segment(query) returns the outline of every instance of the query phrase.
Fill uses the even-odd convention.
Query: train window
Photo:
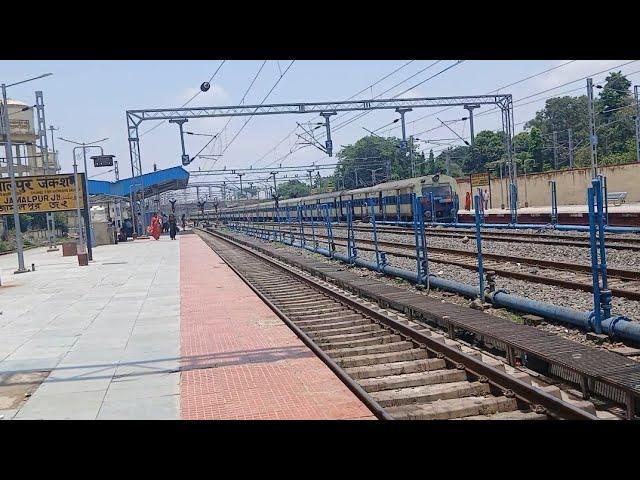
[[[450,199],[452,195],[451,194],[451,189],[450,185],[442,185],[440,186],[423,186],[422,191],[422,196],[428,196],[430,192],[435,198],[444,199]]]

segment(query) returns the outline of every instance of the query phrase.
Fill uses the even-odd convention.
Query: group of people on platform
[[[480,211],[484,212],[485,210],[489,208],[489,202],[490,196],[487,190],[485,189],[479,192],[480,198]],[[465,201],[465,210],[473,210],[472,196],[471,192],[466,192]]]
[[[163,213],[157,212],[152,215],[151,223],[147,229],[147,231],[154,239],[159,240],[161,233],[169,233],[171,240],[175,240],[179,228],[177,224],[177,219],[173,213],[167,215]],[[134,237],[134,229],[131,219],[125,219],[118,235],[118,241],[125,241],[130,237]],[[141,223],[138,221],[137,227],[135,230],[139,235],[143,230]],[[182,228],[186,228],[186,215],[182,214]]]
[[[165,214],[160,215],[157,211],[152,217],[151,224],[148,229],[149,233],[153,236],[154,239],[159,240],[160,234],[163,232],[168,232],[171,240],[175,240],[176,234],[179,229],[177,225],[177,220],[174,214],[172,213],[168,216]],[[184,219],[185,215],[183,213],[183,228],[184,226]]]

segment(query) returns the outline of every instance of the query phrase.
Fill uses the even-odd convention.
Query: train
[[[422,204],[425,221],[446,223],[455,221],[459,207],[459,199],[456,179],[442,174],[436,174],[382,183],[363,188],[330,192],[302,197],[280,200],[277,206],[274,200],[262,202],[256,205],[241,205],[220,209],[219,213],[222,219],[235,216],[250,217],[251,221],[272,221],[278,215],[282,220],[297,218],[298,205],[302,207],[304,218],[312,217],[322,221],[328,212],[333,221],[346,221],[349,202],[354,220],[369,221],[373,210],[376,221],[413,221],[412,194],[415,194]]]

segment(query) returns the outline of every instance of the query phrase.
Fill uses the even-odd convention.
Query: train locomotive
[[[426,222],[455,222],[459,206],[456,180],[448,175],[436,174],[383,183],[369,187],[331,192],[296,198],[280,200],[277,206],[274,200],[252,205],[237,206],[221,209],[220,213],[223,219],[238,216],[248,219],[253,222],[272,221],[278,216],[278,221],[295,221],[300,213],[305,219],[312,217],[319,221],[324,220],[326,214],[330,215],[333,221],[346,221],[349,202],[354,220],[369,221],[372,211],[372,204],[376,221],[413,221],[412,193],[419,198]]]

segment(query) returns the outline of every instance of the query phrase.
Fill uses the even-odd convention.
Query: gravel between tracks
[[[497,241],[483,240],[482,245],[483,252],[502,255],[538,258],[561,262],[573,262],[587,265],[591,264],[590,250],[585,247]],[[607,249],[607,265],[611,268],[640,271],[640,251]],[[426,230],[427,244],[435,247],[455,249],[463,251],[476,252],[475,240],[472,232],[469,232],[469,241],[464,243],[462,238],[450,238],[430,236],[430,230]],[[382,241],[414,244],[413,236],[404,234],[386,233],[378,233],[378,239]],[[371,233],[355,231],[355,237],[363,239],[371,239]],[[334,228],[333,233],[341,236],[347,230]]]

